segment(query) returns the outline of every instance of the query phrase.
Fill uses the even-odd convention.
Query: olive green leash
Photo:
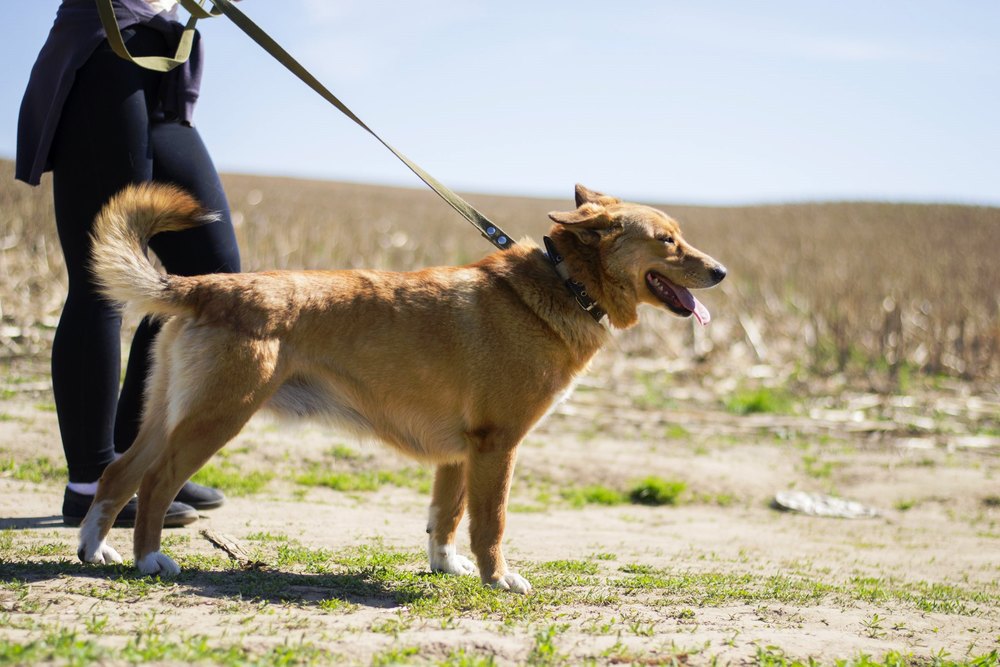
[[[332,105],[370,134],[392,153],[447,203],[482,233],[492,244],[503,251],[515,244],[507,234],[475,208],[388,143],[366,124],[262,29],[228,0],[208,0],[215,6],[209,10],[201,3],[205,0],[178,0],[191,15],[183,31],[174,57],[141,56],[133,57],[127,49],[118,26],[111,0],[96,0],[101,19],[111,48],[117,55],[144,68],[166,73],[189,59],[197,20],[224,15],[280,63]]]

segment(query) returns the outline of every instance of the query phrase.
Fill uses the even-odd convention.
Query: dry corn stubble
[[[1000,208],[851,202],[737,207],[660,206],[681,222],[688,239],[728,265],[730,278],[702,298],[717,316],[705,331],[648,312],[639,327],[619,337],[611,353],[646,356],[696,357],[720,372],[759,363],[795,365],[820,374],[844,372],[882,377],[884,386],[895,386],[900,375],[918,372],[956,376],[986,383],[1000,377]],[[490,250],[489,244],[429,191],[231,174],[224,178],[247,270],[298,268],[374,268],[400,270],[473,261]],[[65,272],[53,221],[49,180],[36,190],[13,182],[11,162],[0,162],[0,354],[8,358],[46,354],[65,293]],[[513,235],[540,238],[548,226],[547,211],[572,207],[571,201],[489,196],[468,198]]]

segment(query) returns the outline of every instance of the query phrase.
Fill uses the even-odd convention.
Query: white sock
[[[89,483],[70,482],[66,485],[68,489],[76,493],[84,495],[92,496],[96,495],[98,485],[97,481]]]
[[[87,483],[69,482],[66,487],[76,493],[92,496],[96,494],[98,483],[99,482],[96,481]],[[115,452],[113,454],[113,460],[117,460],[124,454]]]

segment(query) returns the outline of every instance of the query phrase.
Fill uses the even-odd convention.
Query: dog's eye
[[[674,245],[674,238],[669,235],[659,235],[655,238],[661,242],[668,245]]]

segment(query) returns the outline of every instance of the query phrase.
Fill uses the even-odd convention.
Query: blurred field
[[[681,221],[688,239],[729,266],[728,280],[699,296],[714,314],[706,329],[650,309],[638,327],[616,336],[571,397],[529,435],[519,453],[504,544],[513,564],[537,589],[526,598],[484,589],[476,579],[429,574],[422,548],[431,471],[382,448],[366,447],[316,422],[292,425],[257,418],[195,478],[226,491],[228,502],[191,526],[165,534],[164,547],[185,569],[175,581],[140,577],[127,565],[98,567],[77,563],[75,530],[64,527],[58,512],[66,476],[47,368],[48,350],[65,291],[64,269],[52,218],[50,191],[13,183],[10,163],[0,162],[0,604],[0,664],[129,664],[571,665],[575,664],[943,667],[1000,665],[1000,493],[1000,303],[1000,209],[853,203],[721,208],[661,206]],[[225,179],[247,269],[369,267],[401,270],[476,260],[491,248],[474,230],[427,191],[231,175]],[[469,195],[469,199],[515,236],[539,237],[548,229],[547,211],[572,207],[571,182],[562,201]],[[836,520],[775,511],[770,502],[781,489],[820,492],[857,500],[880,511],[875,520]],[[220,553],[202,531],[206,527],[240,545],[252,563]],[[114,529],[111,540],[124,555],[131,551],[131,530]],[[459,550],[468,553],[467,531],[460,529]]]
[[[681,221],[688,239],[728,265],[730,276],[720,288],[701,296],[716,318],[706,330],[694,330],[689,324],[668,322],[659,312],[617,341],[619,352],[697,361],[700,371],[734,370],[766,363],[775,382],[796,378],[836,376],[877,391],[902,391],[915,376],[952,376],[978,383],[994,383],[1000,375],[1000,209],[967,206],[864,203],[824,203],[725,208],[661,205],[663,209]],[[474,261],[491,247],[429,191],[249,176],[225,177],[246,269],[367,267],[406,270],[430,265]],[[13,181],[11,162],[0,162],[0,355],[9,359],[46,354],[65,291],[64,269],[53,222],[48,181],[35,190]],[[515,237],[526,235],[539,239],[548,227],[547,211],[572,208],[572,184],[566,183],[566,200],[548,200],[472,195],[468,198]]]

